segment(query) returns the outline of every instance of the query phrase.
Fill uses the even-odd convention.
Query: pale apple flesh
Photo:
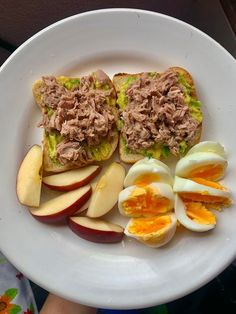
[[[123,188],[123,186],[125,175],[125,170],[123,166],[116,162],[113,162],[108,168],[104,174],[100,179],[97,184],[94,192],[91,198],[87,213],[87,217],[95,218],[103,216],[113,208],[117,202],[119,194]]]
[[[74,215],[78,215],[83,212],[87,210],[89,206],[91,199],[91,197],[90,197],[85,204],[78,209],[74,214]],[[91,194],[94,192],[97,184],[97,182],[93,182],[90,184],[92,189],[92,193]]]
[[[51,189],[61,191],[70,191],[74,189],[76,189],[82,186],[86,185],[100,173],[101,167],[96,165],[91,165],[83,168],[70,170],[65,172],[48,176],[44,177],[43,179],[43,183],[48,187]]]
[[[99,219],[95,219],[86,217],[79,217],[73,216],[75,217],[69,217],[68,224],[72,231],[82,238],[89,241],[99,243],[116,243],[121,241],[124,235],[124,230],[121,226],[108,222]]]
[[[33,145],[24,158],[20,166],[17,177],[16,186],[16,192],[20,203],[24,205],[34,207],[38,207],[40,203],[41,192],[42,176],[41,172],[43,159],[43,155],[42,148],[38,145]]]
[[[30,212],[34,218],[42,222],[51,223],[59,222],[65,220],[65,218],[74,214],[80,207],[84,205],[87,201],[91,195],[92,192],[90,184],[85,186],[77,189],[63,194],[50,200],[43,203],[37,208],[30,208]]]

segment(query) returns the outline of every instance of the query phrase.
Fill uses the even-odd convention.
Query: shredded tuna
[[[79,88],[72,91],[67,90],[57,82],[55,77],[43,77],[43,85],[41,89],[41,93],[44,104],[48,107],[54,109],[51,115],[48,114],[48,108],[46,108],[40,126],[44,127],[46,131],[50,132],[57,130],[65,138],[67,147],[71,142],[69,153],[64,144],[57,149],[58,157],[59,161],[66,160],[74,160],[75,156],[80,159],[82,156],[78,147],[85,143],[89,146],[96,146],[100,144],[104,138],[108,139],[114,136],[114,125],[116,120],[115,113],[107,103],[107,97],[111,97],[112,89],[99,89],[95,88],[96,80],[101,84],[106,84],[109,79],[105,73],[100,70],[95,72],[95,76],[91,75],[83,77],[81,79]],[[74,149],[76,151],[75,155],[71,154]]]
[[[168,146],[172,154],[178,155],[180,142],[184,140],[189,144],[193,144],[196,130],[198,126],[198,122],[191,116],[189,109],[184,100],[184,92],[178,82],[178,74],[171,70],[169,70],[158,77],[154,78],[149,77],[145,73],[127,89],[126,94],[128,98],[128,104],[123,112],[121,112],[121,117],[124,122],[122,133],[127,142],[129,148],[135,150],[146,149],[151,147],[157,142],[162,144]]]
[[[58,84],[55,77],[51,76],[46,76],[48,77],[42,77],[42,79],[43,83],[41,88],[40,91],[42,99],[42,105],[54,109],[56,109],[62,95],[64,95],[67,93],[67,89],[61,85]]]
[[[64,165],[65,164],[69,161],[75,164],[79,162],[81,164],[87,164],[88,161],[91,160],[91,156],[90,156],[88,151],[78,142],[70,142],[62,141],[57,145],[56,149],[59,162]]]

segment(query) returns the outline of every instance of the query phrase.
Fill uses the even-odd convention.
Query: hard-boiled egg
[[[134,238],[148,246],[156,248],[164,245],[170,241],[173,237],[175,233],[177,220],[174,214],[173,213],[167,214],[159,216],[148,218],[131,218],[125,229],[125,234],[130,237]]]
[[[197,152],[186,156],[178,161],[175,174],[181,177],[188,178],[199,177],[208,180],[216,181],[223,177],[227,166],[227,160],[219,155],[215,153],[209,152]]]
[[[214,214],[205,207],[202,203],[198,202],[184,202],[176,193],[175,200],[175,213],[176,217],[180,224],[181,224],[188,229],[192,231],[199,232],[204,232],[210,230],[214,228],[216,224],[216,218]]]
[[[159,182],[166,183],[172,185],[173,183],[173,179],[170,172],[169,168],[163,163],[159,161],[152,158],[148,159],[146,158],[139,161],[132,166],[129,170],[126,177],[124,182],[124,186],[127,187],[133,185],[144,185],[149,184],[153,182]]]
[[[190,149],[187,154],[188,155],[199,152],[209,152],[217,154],[223,158],[227,159],[226,158],[226,155],[224,147],[219,143],[218,142],[210,141],[204,141],[197,144]]]
[[[146,157],[136,162],[132,167],[135,167],[137,165],[143,164],[157,166],[165,168],[169,173],[170,171],[170,170],[168,166],[164,163],[161,161],[154,158],[148,158]]]
[[[199,178],[194,178],[193,180],[182,178],[176,176],[175,179],[173,189],[174,192],[179,194],[180,197],[184,200],[215,204],[213,203],[223,206],[229,206],[231,203],[230,193],[228,190],[218,183]]]
[[[174,205],[174,194],[172,189],[170,185],[163,183],[153,183],[143,186],[136,186],[136,185],[128,187],[119,193],[118,205],[120,213],[125,216],[132,217],[151,217],[156,215],[165,213],[173,209]]]

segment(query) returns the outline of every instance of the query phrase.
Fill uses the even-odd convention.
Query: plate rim
[[[73,15],[60,20],[46,27],[35,34],[28,39],[19,46],[7,59],[0,68],[0,77],[7,66],[15,56],[29,44],[34,40],[42,35],[51,29],[69,21],[83,17],[88,16],[100,14],[119,13],[133,13],[140,14],[151,15],[159,17],[176,22],[183,25],[196,32],[200,35],[204,37],[218,47],[223,53],[228,55],[231,60],[235,62],[235,58],[221,45],[214,39],[207,34],[195,27],[188,23],[174,17],[164,14],[152,11],[139,9],[127,8],[113,8],[109,9],[105,9],[93,10]],[[236,250],[231,259],[222,264],[218,269],[218,271],[213,273],[200,283],[192,284],[191,289],[187,288],[183,291],[179,292],[178,291],[170,297],[163,298],[163,303],[167,303],[182,297],[198,289],[203,286],[214,278],[220,273],[229,265],[232,263],[236,256]],[[70,296],[65,293],[61,293],[55,289],[50,288],[50,292],[62,297],[75,302],[82,302],[80,303],[90,306],[97,307],[110,308],[98,302],[94,302],[90,299],[76,298]],[[158,302],[151,300],[147,301],[143,300],[136,305],[130,301],[128,306],[111,303],[111,308],[116,309],[125,309],[142,308],[157,305]],[[27,270],[23,267],[16,261],[11,262],[17,269],[21,271],[31,280],[43,288],[48,290],[47,286],[37,278],[35,278],[33,274],[29,274]],[[2,253],[4,254],[6,258],[11,255],[10,251],[1,248]]]

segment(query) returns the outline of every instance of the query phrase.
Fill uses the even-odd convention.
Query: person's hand
[[[94,314],[98,311],[94,308],[93,308],[82,305],[69,301],[66,300],[52,294],[49,294],[40,312],[40,314]]]

